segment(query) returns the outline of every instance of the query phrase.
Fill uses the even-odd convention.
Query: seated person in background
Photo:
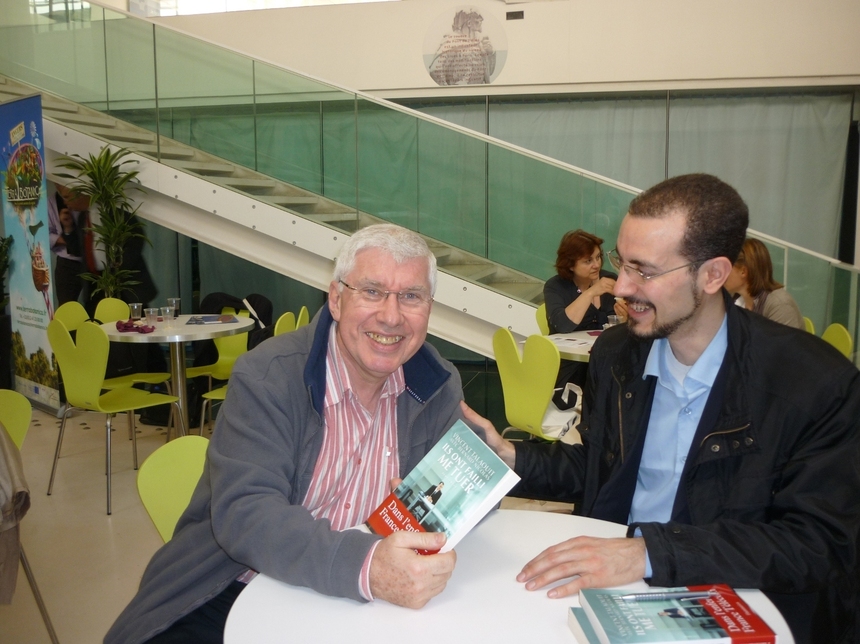
[[[555,266],[557,273],[544,284],[544,295],[548,325],[551,334],[588,330],[600,330],[608,321],[608,315],[617,315],[620,323],[627,320],[626,304],[622,301],[616,301],[613,291],[616,274],[602,270],[603,260],[602,239],[590,233],[578,229],[564,234],[558,249]],[[563,360],[560,366],[556,387],[558,391],[554,401],[561,408],[572,406],[575,401],[560,401],[561,390],[568,381],[584,388],[588,363]]]
[[[674,177],[641,193],[631,203],[610,258],[620,272],[614,291],[628,302],[629,322],[606,330],[597,340],[592,351],[580,430],[583,444],[506,442],[483,420],[488,443],[523,479],[512,492],[518,496],[573,502],[581,515],[629,525],[626,539],[576,537],[549,548],[527,563],[517,578],[530,591],[549,585],[548,597],[562,598],[589,587],[613,587],[639,580],[666,587],[719,583],[763,590],[785,617],[797,643],[820,642],[847,644],[860,642],[858,599],[858,534],[860,530],[860,374],[854,365],[821,339],[736,307],[723,287],[742,246],[748,222],[748,208],[734,188],[712,176],[699,174]],[[468,419],[480,423],[481,417],[466,409]]]
[[[349,528],[361,525],[390,492],[391,479],[407,474],[461,415],[462,386],[457,370],[425,341],[436,280],[436,260],[419,235],[394,225],[384,224],[361,229],[346,242],[335,264],[327,305],[302,329],[269,339],[238,359],[231,376],[230,387],[209,446],[203,475],[172,539],[157,552],[146,569],[138,593],[107,634],[105,643],[170,642],[221,642],[228,610],[251,577],[260,572],[287,583],[313,588],[320,593],[363,601],[380,599],[415,609],[443,591],[455,565],[456,554],[418,555],[416,549],[438,550],[444,543],[444,533],[397,532],[385,538]]]
[[[803,330],[806,328],[798,305],[781,283],[774,281],[772,262],[767,247],[757,239],[747,238],[744,243],[725,286],[731,295],[737,297],[737,303],[745,308],[777,322]]]

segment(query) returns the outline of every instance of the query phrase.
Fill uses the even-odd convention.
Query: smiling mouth
[[[382,335],[370,332],[367,332],[366,335],[371,339],[380,344],[385,345],[392,345],[397,343],[401,341],[404,336],[400,335],[388,336],[390,335]]]
[[[628,299],[627,302],[628,306],[628,310],[632,311],[632,312],[641,314],[652,308],[649,304],[641,302],[632,301]]]

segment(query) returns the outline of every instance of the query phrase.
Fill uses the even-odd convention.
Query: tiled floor
[[[106,516],[104,465],[104,416],[84,413],[69,420],[53,493],[50,497],[46,495],[59,422],[53,416],[36,410],[22,452],[26,477],[31,491],[32,506],[21,526],[23,544],[61,644],[89,644],[100,642],[115,618],[133,596],[144,568],[162,542],[139,500],[136,489],[131,447],[124,418],[115,419],[112,443],[112,461],[113,515]],[[17,588],[12,605],[0,607],[0,644],[41,644],[50,642],[24,573],[20,569]],[[165,440],[164,429],[141,425],[137,428],[140,463]],[[569,505],[506,498],[502,507],[568,512]]]

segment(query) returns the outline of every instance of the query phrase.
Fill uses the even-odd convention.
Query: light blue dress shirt
[[[726,315],[720,328],[703,353],[688,370],[675,359],[667,339],[658,339],[653,344],[646,362],[643,378],[656,375],[657,382],[628,522],[666,522],[670,520],[681,475],[709,395],[724,358],[728,340]],[[646,552],[646,577],[650,577],[653,572]]]

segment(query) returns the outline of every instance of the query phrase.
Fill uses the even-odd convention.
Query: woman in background
[[[566,333],[584,330],[601,330],[608,321],[608,315],[616,315],[620,323],[627,322],[627,304],[622,300],[616,301],[613,291],[617,275],[602,269],[603,262],[602,239],[590,233],[578,229],[564,234],[558,249],[555,266],[557,273],[544,284],[544,295],[548,324],[550,333]],[[563,400],[562,393],[568,382],[584,387],[587,373],[587,363],[562,360],[556,384],[557,394],[553,400],[560,409],[570,408],[576,401]]]
[[[727,280],[725,286],[731,295],[737,298],[737,304],[777,322],[803,330],[805,329],[804,320],[797,304],[793,298],[782,285],[774,280],[772,262],[766,246],[757,239],[747,238]]]
[[[602,238],[579,229],[565,234],[559,246],[555,266],[557,274],[548,280],[543,288],[550,333],[566,333],[583,330],[599,330],[607,323],[609,315],[617,315],[620,323],[627,322],[627,307],[623,301],[616,301],[612,293],[617,275],[602,269],[603,261]]]

